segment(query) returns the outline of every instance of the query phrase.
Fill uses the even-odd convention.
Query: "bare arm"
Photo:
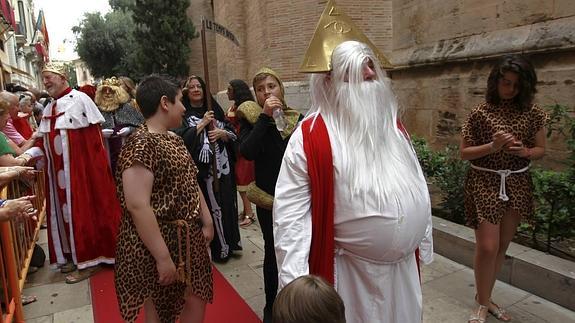
[[[159,226],[150,203],[154,178],[154,174],[149,170],[137,162],[131,167],[125,170],[122,174],[123,189],[126,202],[126,206],[132,218],[139,236],[156,261],[157,268],[159,273],[159,281],[161,285],[168,285],[175,281],[176,277],[176,269],[166,244],[160,232]]]
[[[30,158],[27,154],[24,154],[20,156],[15,158],[10,154],[5,154],[1,156],[0,157],[0,165],[3,166],[25,166],[28,162]]]
[[[493,135],[493,140],[489,143],[481,145],[475,146],[471,146],[466,140],[462,138],[460,146],[460,155],[462,160],[472,160],[480,158],[499,151],[503,149],[506,145],[511,144],[514,140],[514,135],[500,131]]]
[[[545,155],[546,137],[546,131],[544,126],[536,133],[535,138],[535,143],[534,147],[530,148],[525,147],[522,142],[518,141],[515,142],[514,145],[506,149],[507,153],[532,160],[536,160],[541,158]]]

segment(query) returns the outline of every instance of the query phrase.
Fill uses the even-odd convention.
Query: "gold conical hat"
[[[309,44],[302,64],[299,72],[306,73],[326,72],[331,70],[331,56],[334,49],[340,44],[345,41],[354,40],[367,44],[373,51],[383,68],[392,68],[392,64],[389,61],[363,33],[359,29],[348,16],[337,7],[334,0],[329,0],[320,18],[314,34]]]

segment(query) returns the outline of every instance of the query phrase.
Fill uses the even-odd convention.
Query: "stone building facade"
[[[409,131],[426,138],[436,147],[458,142],[459,127],[472,107],[483,101],[488,73],[496,59],[507,53],[523,53],[534,63],[539,79],[536,101],[542,105],[558,103],[574,107],[575,98],[575,2],[571,0],[389,0],[337,0],[337,4],[394,64],[395,68],[389,71],[400,103],[405,111],[404,118]],[[258,68],[265,65],[274,68],[287,83],[288,103],[305,111],[309,103],[307,84],[308,76],[297,72],[306,48],[327,0],[293,0],[288,2],[263,0],[191,0],[190,13],[199,30],[199,16],[204,15],[227,27],[238,37],[241,46],[237,47],[225,38],[209,33],[208,42],[212,91],[225,90],[230,79],[239,78],[249,82]],[[561,139],[551,139],[549,150],[559,160],[564,149]],[[192,72],[201,74],[201,54],[196,54],[190,61]],[[199,38],[191,42],[194,53],[201,53],[201,44]],[[221,96],[225,107],[230,104]]]
[[[229,80],[236,78],[250,81],[257,70],[263,66],[268,66],[277,71],[284,81],[306,81],[309,75],[298,73],[299,66],[315,29],[318,20],[326,5],[327,0],[301,0],[281,1],[259,0],[192,0],[188,12],[199,32],[202,15],[213,19],[227,28],[236,35],[240,43],[239,47],[223,37],[208,33],[207,37],[209,50],[210,79],[218,85],[211,90],[224,90]],[[340,0],[336,2],[386,55],[391,51],[392,39],[391,11],[392,0]],[[201,40],[197,38],[191,42],[193,56],[189,61],[192,73],[203,74],[201,51]]]

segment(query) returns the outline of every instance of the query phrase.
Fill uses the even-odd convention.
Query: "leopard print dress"
[[[530,220],[533,212],[533,184],[529,171],[512,174],[506,178],[506,194],[510,200],[504,201],[499,198],[499,194],[501,179],[499,174],[470,168],[466,177],[464,189],[464,201],[467,224],[476,229],[484,220],[494,224],[499,223],[508,208],[517,210],[523,219]],[[534,147],[536,134],[545,124],[548,118],[546,113],[537,105],[533,105],[530,109],[522,111],[509,100],[505,100],[497,105],[482,103],[473,109],[462,128],[462,137],[469,146],[476,146],[486,144],[492,141],[493,134],[499,131],[511,133],[528,148]],[[516,156],[500,151],[471,161],[472,165],[493,170],[519,170],[529,165],[529,159]]]
[[[146,299],[151,299],[154,303],[161,322],[174,322],[181,312],[183,308],[186,289],[206,301],[211,302],[213,295],[211,264],[205,241],[201,230],[199,186],[196,179],[197,169],[181,138],[174,135],[151,133],[144,124],[125,142],[119,157],[116,175],[119,196],[123,211],[116,251],[115,285],[122,318],[128,322],[134,322]],[[153,191],[151,197],[151,204],[159,224],[161,233],[180,275],[179,281],[168,286],[159,286],[155,260],[138,235],[132,217],[127,211],[122,184],[122,172],[137,162],[154,173]]]

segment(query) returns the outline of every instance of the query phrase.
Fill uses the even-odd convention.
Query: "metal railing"
[[[16,219],[0,222],[0,297],[1,301],[0,314],[0,323],[19,322],[24,322],[21,295],[37,237],[45,216],[45,205],[44,174],[40,171],[33,182],[14,180],[4,187],[0,194],[1,199],[12,199],[29,195],[35,195],[33,202],[34,207],[38,210],[37,220],[31,219],[22,220]]]

